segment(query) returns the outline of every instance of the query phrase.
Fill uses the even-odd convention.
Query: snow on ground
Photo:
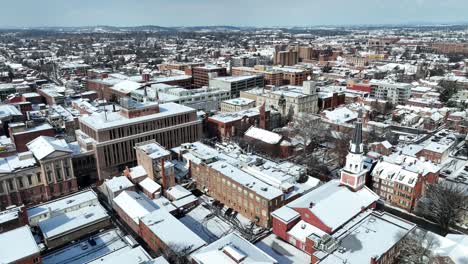
[[[278,261],[278,263],[284,264],[303,263],[310,263],[310,256],[304,252],[285,242],[277,237],[273,234],[270,235],[259,241],[255,245],[269,255]]]
[[[233,230],[230,224],[226,222],[218,217],[215,216],[206,221],[204,218],[212,212],[201,205],[199,205],[188,213],[183,217],[179,220],[190,229],[208,243],[210,243],[227,234],[231,233]]]

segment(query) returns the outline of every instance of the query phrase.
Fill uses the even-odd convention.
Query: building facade
[[[136,164],[136,155],[133,149],[136,144],[144,141],[155,140],[163,146],[169,148],[177,146],[187,141],[198,140],[201,136],[201,122],[197,117],[196,110],[191,108],[173,103],[162,104],[154,103],[139,103],[128,99],[128,100],[122,103],[122,107],[119,112],[105,113],[101,113],[94,115],[80,118],[80,130],[77,130],[77,136],[78,142],[82,148],[94,151],[99,180],[105,179],[117,174],[125,169],[126,165],[130,167]]]

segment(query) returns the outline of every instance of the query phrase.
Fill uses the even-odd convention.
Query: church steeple
[[[362,188],[365,184],[365,180],[368,169],[364,167],[364,161],[365,159],[362,138],[362,112],[363,111],[359,110],[358,118],[355,124],[353,132],[353,136],[350,141],[350,145],[349,152],[346,158],[346,163],[345,167],[341,170],[341,184],[348,186],[354,190],[358,190]]]
[[[353,131],[353,135],[352,139],[350,143],[350,147],[349,151],[352,153],[357,154],[362,154],[363,152],[362,133],[362,111],[360,108],[358,115],[357,121],[355,122],[355,126]]]

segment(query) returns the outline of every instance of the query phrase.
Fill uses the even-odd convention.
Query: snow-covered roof
[[[235,233],[231,233],[228,235],[223,237],[207,246],[202,248],[190,256],[198,263],[211,264],[225,263],[226,264],[233,264],[237,263],[244,264],[258,264],[279,263],[260,249]]]
[[[148,214],[140,219],[160,241],[173,250],[180,250],[185,248],[189,248],[188,253],[191,253],[207,244],[206,242],[172,215],[164,209],[160,209]]]
[[[32,255],[39,254],[39,249],[34,238],[32,234],[29,226],[23,226],[4,233],[0,234],[0,263],[15,263],[15,262]]]
[[[141,150],[145,153],[151,158],[154,159],[158,159],[162,157],[169,156],[170,154],[171,153],[159,144],[160,143],[155,142],[151,142],[146,144],[137,146],[135,147]]]
[[[468,258],[467,254],[468,250],[468,235],[462,234],[448,234],[445,238],[435,234],[430,234],[438,240],[437,247],[433,251],[434,255],[445,256],[449,257],[457,264],[468,263]]]
[[[333,235],[340,242],[337,250],[321,259],[319,263],[324,264],[331,264],[342,263],[345,258],[347,263],[353,264],[364,263],[370,263],[372,256],[378,260],[382,257],[409,232],[415,228],[415,225],[397,217],[386,213],[375,212],[367,214],[364,213],[344,226],[340,232]],[[315,252],[318,254],[323,252]]]
[[[209,119],[224,123],[234,122],[235,121],[240,120],[245,117],[251,117],[258,116],[260,111],[256,108],[250,108],[252,109],[248,109],[236,112],[227,113],[223,113],[211,116]]]
[[[282,195],[283,194],[282,190],[274,187],[262,181],[250,174],[224,161],[219,161],[209,164],[211,168],[221,173],[232,180],[243,186],[247,186],[254,192],[260,196],[265,198],[271,200]]]
[[[238,106],[245,106],[251,104],[255,102],[256,101],[251,99],[245,98],[233,98],[235,99],[231,99],[223,101],[223,103],[225,103]]]
[[[90,264],[126,264],[151,263],[152,257],[140,246],[126,250],[121,250],[115,251],[100,258],[87,263]]]
[[[61,236],[68,233],[76,230],[81,229],[94,224],[105,220],[110,218],[105,209],[101,205],[97,204],[93,204],[76,210],[63,213],[57,215],[45,220],[39,221],[38,225],[46,239],[53,239],[58,236]]]
[[[67,196],[45,203],[40,204],[36,206],[30,208],[26,211],[30,220],[40,215],[45,214],[49,214],[49,212],[53,214],[65,211],[69,208],[75,208],[80,207],[84,204],[88,204],[92,203],[97,204],[98,202],[97,196],[95,192],[90,190]]]
[[[180,185],[176,185],[169,188],[165,191],[166,194],[172,197],[176,200],[178,200],[188,196],[192,193],[185,188]]]
[[[292,227],[287,233],[292,236],[296,239],[304,243],[306,242],[306,238],[312,235],[314,235],[318,237],[321,237],[327,233],[322,230],[321,230],[315,226],[308,223],[303,220],[301,220]]]
[[[431,142],[431,143],[425,146],[424,149],[428,151],[439,153],[442,153],[448,150],[451,146],[451,145],[436,143],[438,142]]]
[[[291,208],[287,206],[283,206],[273,212],[272,211],[272,215],[286,223],[288,223],[295,219],[296,219],[301,216],[300,215],[298,212]]]
[[[148,177],[149,178],[146,178],[142,181],[138,183],[142,188],[143,189],[150,193],[154,193],[160,190],[161,188],[161,186],[153,180]]]
[[[333,180],[322,185],[308,193],[286,205],[287,206],[293,208],[300,208],[307,209],[332,230],[335,230],[344,224],[362,211],[362,208],[366,208],[379,199],[379,196],[374,193],[366,187],[363,188],[357,191],[353,191],[346,187],[340,185],[340,181],[336,180]]]
[[[282,137],[282,136],[278,134],[264,129],[258,128],[254,126],[252,126],[245,132],[245,136],[262,141],[269,144],[277,144],[281,141]]]
[[[123,93],[127,94],[142,87],[142,83],[141,85],[140,83],[128,80],[124,80],[114,85],[112,88],[113,89]]]
[[[325,116],[325,118],[334,123],[347,123],[357,118],[358,117],[357,113],[345,107],[341,107],[333,110],[326,110],[322,112]]]
[[[53,137],[43,136],[39,136],[39,137],[26,144],[28,148],[34,155],[38,160],[42,160],[54,152],[59,151],[57,152],[73,153],[73,152],[68,145],[64,139],[58,139]]]
[[[113,200],[113,204],[117,206],[126,214],[136,223],[138,224],[141,218],[158,209],[158,207],[153,201],[149,199],[145,196],[135,192],[126,190],[121,193]]]
[[[0,158],[0,173],[11,173],[20,170],[33,167],[36,165],[36,160],[33,156],[32,152],[27,152],[19,153],[19,154],[3,158]]]
[[[21,116],[22,114],[20,110],[13,105],[11,104],[3,104],[1,105],[0,106],[0,119],[11,116]]]
[[[114,192],[134,186],[134,185],[127,177],[123,176],[118,176],[110,179],[106,179],[104,183],[110,191]]]
[[[85,116],[80,117],[80,121],[84,123],[88,126],[96,130],[103,129],[110,129],[115,127],[132,125],[133,124],[155,120],[170,116],[184,113],[195,112],[196,110],[192,108],[182,105],[174,103],[166,103],[164,104],[159,104],[159,113],[150,114],[132,118],[127,118],[118,112],[105,112],[95,113],[91,115]]]
[[[129,169],[129,174],[132,179],[137,179],[141,177],[146,177],[148,175],[144,167],[140,165],[133,167]]]

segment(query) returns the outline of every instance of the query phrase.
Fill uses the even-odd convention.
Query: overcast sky
[[[468,22],[468,0],[74,0],[1,0],[0,11],[0,27],[11,26],[19,27],[36,26],[81,26],[104,25],[126,26],[145,25],[178,26],[223,25],[252,26],[300,26],[323,25],[378,24],[396,24],[425,22],[438,23]]]

